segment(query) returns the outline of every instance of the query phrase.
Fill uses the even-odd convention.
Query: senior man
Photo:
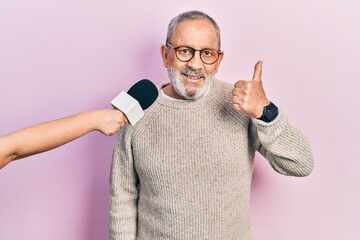
[[[313,161],[309,143],[299,130],[290,125],[286,116],[267,97],[262,85],[262,61],[255,65],[253,79],[249,81],[240,80],[234,85],[214,79],[225,53],[221,52],[220,30],[216,22],[207,14],[197,11],[191,11],[177,15],[169,24],[166,42],[161,48],[161,55],[169,76],[170,82],[161,86],[159,98],[146,112],[146,114],[135,126],[125,125],[119,133],[114,148],[110,180],[110,239],[243,239],[251,239],[250,218],[250,192],[254,155],[257,150],[267,159],[274,170],[284,175],[297,176],[306,176],[312,171]]]

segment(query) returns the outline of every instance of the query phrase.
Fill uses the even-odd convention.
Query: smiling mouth
[[[182,74],[182,75],[191,80],[196,80],[194,81],[199,80],[204,78],[204,76],[190,75],[183,73]]]

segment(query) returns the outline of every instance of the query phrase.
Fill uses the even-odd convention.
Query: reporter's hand
[[[129,122],[125,114],[118,110],[112,109],[100,109],[102,110],[98,110],[94,111],[95,115],[96,129],[105,135],[110,136],[114,134],[126,124]]]
[[[262,83],[262,61],[258,61],[255,66],[254,71],[253,78],[251,81],[241,80],[235,83],[234,88],[232,91],[232,100],[234,109],[238,111],[249,115],[255,118],[260,118],[263,112],[263,108],[271,102],[267,99]]]

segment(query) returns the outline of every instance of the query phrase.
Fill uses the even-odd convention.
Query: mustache
[[[189,75],[199,77],[206,77],[206,73],[205,75],[202,71],[202,69],[196,69],[196,70],[188,66],[185,69],[180,71],[181,74]]]

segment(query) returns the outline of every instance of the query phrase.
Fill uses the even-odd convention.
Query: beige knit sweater
[[[183,240],[222,239],[226,240],[237,239],[246,240],[251,239],[250,220],[250,189],[255,151],[259,151],[276,171],[282,174],[296,176],[306,176],[312,171],[313,165],[312,155],[308,141],[298,130],[289,124],[287,118],[281,111],[276,119],[269,124],[237,112],[232,108],[231,97],[232,85],[215,80],[208,95],[196,101],[173,101],[160,98],[147,110],[145,115],[134,127],[127,125],[119,132],[114,148],[110,179],[110,239],[115,240],[139,239],[154,240],[160,239]]]

